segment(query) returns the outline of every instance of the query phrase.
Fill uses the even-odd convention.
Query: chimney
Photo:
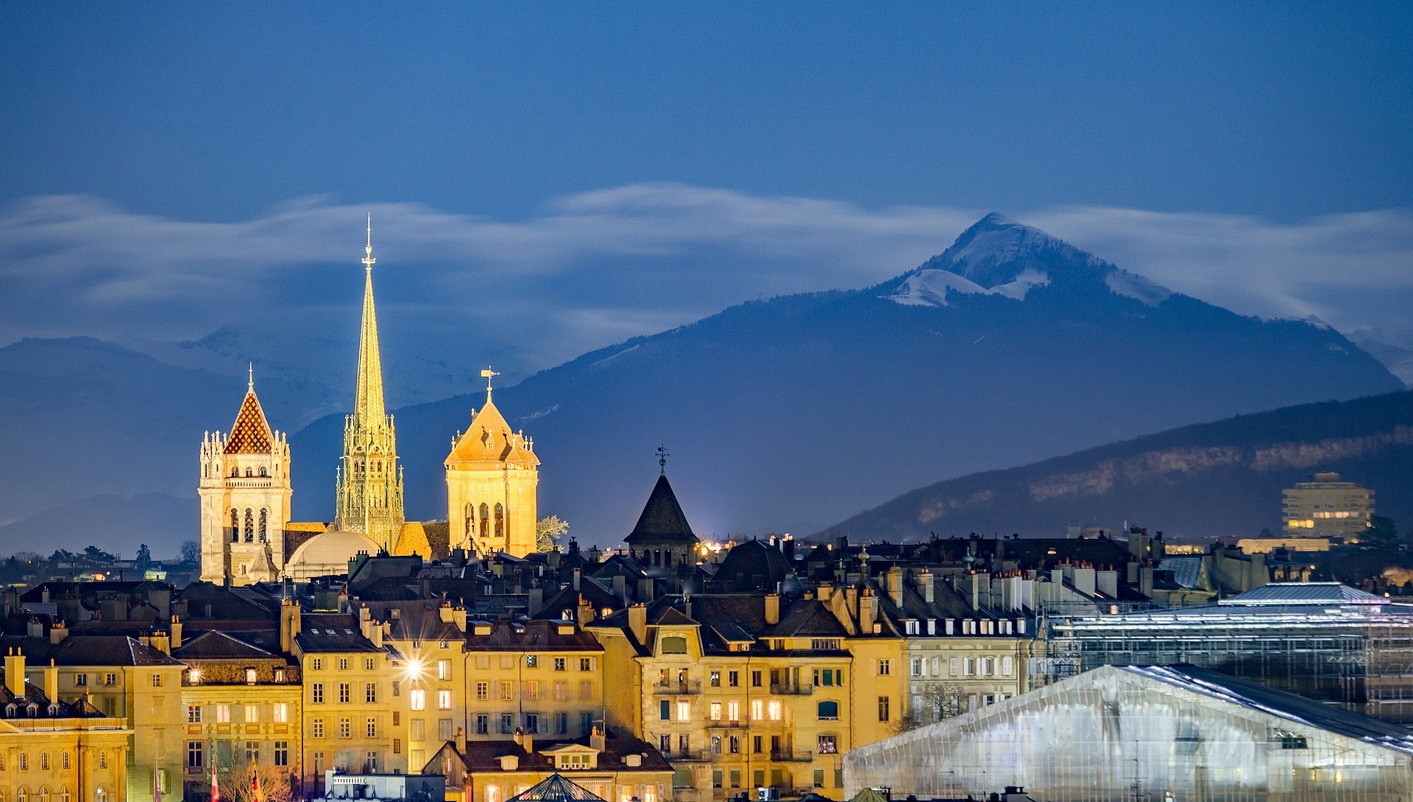
[[[646,606],[642,604],[636,604],[628,607],[628,622],[630,631],[640,644],[646,644]]]
[[[612,585],[613,595],[622,601],[627,602],[626,583],[626,579],[622,574],[618,574],[613,577]]]
[[[58,672],[55,665],[55,661],[51,658],[49,665],[44,670],[44,689],[45,695],[51,703],[57,703],[59,691],[58,688]]]
[[[824,602],[830,601],[834,590],[833,584],[829,582],[820,582],[817,589],[817,597],[819,601]]]
[[[280,622],[280,628],[281,650],[286,653],[292,653],[296,636],[301,632],[301,609],[297,599],[285,599],[281,601]]]
[[[924,568],[918,576],[918,584],[921,595],[926,603],[931,604],[935,603],[935,590],[934,577],[928,569]]]
[[[453,622],[461,633],[465,634],[467,623],[467,612],[465,606],[459,605],[453,609]]]
[[[154,630],[150,636],[149,645],[153,648],[165,654],[170,655],[170,640],[169,635],[165,632]]]
[[[529,589],[528,593],[527,610],[527,614],[532,617],[536,615],[543,607],[543,603],[544,591],[542,587],[537,586]]]
[[[444,600],[439,607],[439,615],[441,623],[451,623],[453,618],[452,613],[452,608],[449,602]]]
[[[25,676],[25,659],[22,652],[17,648],[10,648],[5,659],[5,683],[12,696],[19,698],[25,696],[26,683]]]
[[[887,591],[892,602],[896,607],[901,607],[903,603],[903,568],[895,566],[888,570],[886,578]]]
[[[57,621],[51,626],[50,633],[50,641],[52,645],[56,645],[63,641],[68,634],[68,630],[63,621]]]
[[[178,616],[174,615],[171,618],[170,632],[171,646],[173,650],[179,649],[182,643],[182,635],[183,625]]]
[[[606,739],[603,722],[595,722],[592,726],[590,738],[590,747],[595,750],[602,752],[606,750]]]
[[[869,635],[875,633],[875,625],[878,621],[878,599],[871,589],[865,588],[860,599],[860,620],[861,634]]]
[[[780,598],[778,594],[774,593],[765,594],[764,601],[764,609],[765,623],[768,625],[775,625],[779,623],[780,619]]]
[[[533,734],[517,728],[516,735],[516,741],[527,754],[527,758],[533,756],[534,749]]]
[[[576,566],[572,572],[572,589],[577,592],[580,590],[581,578],[581,568]]]
[[[595,611],[592,605],[580,595],[576,607],[576,621],[582,627],[594,622],[596,616]]]
[[[43,638],[44,634],[43,623],[37,617],[33,617],[28,621],[27,628],[27,633],[29,638]]]
[[[644,603],[651,603],[654,599],[654,583],[651,577],[643,577],[638,580],[637,587],[637,601]]]

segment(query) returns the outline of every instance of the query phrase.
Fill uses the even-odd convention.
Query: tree
[[[256,761],[251,761],[233,767],[229,774],[220,778],[222,800],[234,799],[238,802],[253,802],[253,781],[258,777],[261,795],[264,802],[290,802],[293,797],[288,769],[274,766]]]
[[[201,550],[198,542],[194,540],[186,540],[181,543],[180,552],[181,563],[192,564],[200,563]]]
[[[536,551],[542,553],[557,550],[559,542],[567,532],[569,526],[568,522],[552,515],[538,521],[536,525]]]
[[[896,733],[905,732],[960,715],[963,711],[962,707],[963,689],[959,684],[948,682],[919,683],[914,689],[919,692],[914,696],[917,705],[909,714],[901,717],[895,723],[893,728]]]
[[[135,561],[139,567],[145,567],[152,562],[151,553],[147,544],[144,543],[139,545],[136,555]]]
[[[1401,547],[1394,520],[1385,516],[1370,515],[1370,525],[1359,538],[1359,545],[1368,550],[1387,553],[1398,551]]]
[[[92,564],[103,565],[108,565],[117,561],[117,557],[113,554],[100,549],[96,546],[90,545],[84,549],[83,558],[88,562]]]

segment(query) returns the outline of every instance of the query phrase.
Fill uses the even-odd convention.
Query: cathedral
[[[447,528],[447,547],[477,553],[503,552],[520,557],[536,550],[538,462],[531,437],[512,429],[492,401],[492,370],[481,371],[488,382],[485,407],[472,411],[470,428],[452,438],[452,448],[445,461],[448,507],[446,523],[405,521],[403,501],[403,471],[396,451],[396,432],[392,416],[386,413],[372,278],[373,264],[370,220],[364,258],[365,282],[353,413],[346,415],[342,457],[335,473],[335,510],[333,524],[290,522],[291,454],[286,435],[271,429],[255,392],[252,368],[246,393],[228,436],[219,431],[206,433],[200,450],[201,580],[238,585],[345,573],[348,560],[362,552],[435,557],[428,531]]]

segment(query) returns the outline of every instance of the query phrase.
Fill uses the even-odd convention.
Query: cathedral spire
[[[381,365],[371,272],[376,260],[372,255],[371,234],[371,215],[369,213],[365,256],[362,261],[365,266],[365,283],[354,411],[354,416],[363,426],[374,427],[384,425],[385,413]]]

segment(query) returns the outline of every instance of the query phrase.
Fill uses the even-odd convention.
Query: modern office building
[[[1339,473],[1326,472],[1315,474],[1312,481],[1298,483],[1293,487],[1283,491],[1283,512],[1284,528],[1287,535],[1301,537],[1339,537],[1348,542],[1357,542],[1362,534],[1370,525],[1370,518],[1374,511],[1373,491],[1351,482],[1342,481]]]

